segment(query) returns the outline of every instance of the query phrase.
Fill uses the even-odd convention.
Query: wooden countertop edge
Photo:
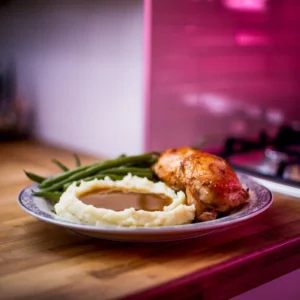
[[[126,300],[139,299],[149,299],[169,297],[178,299],[178,296],[185,299],[194,299],[195,295],[203,299],[228,299],[286,274],[300,268],[300,236],[295,236],[283,242],[262,250],[251,253],[238,258],[234,258],[226,262],[200,271],[196,271],[190,274],[152,288],[121,298]],[[243,284],[236,284],[241,281]]]

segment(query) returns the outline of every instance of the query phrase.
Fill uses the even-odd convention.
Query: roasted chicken
[[[188,204],[194,204],[196,208],[196,219],[199,221],[205,221],[215,219],[219,213],[225,213],[243,204],[249,197],[248,191],[243,188],[236,174],[225,160],[217,156],[211,154],[198,151],[188,147],[166,150],[160,157],[158,161],[153,167],[154,171],[161,180],[174,189],[185,191]]]

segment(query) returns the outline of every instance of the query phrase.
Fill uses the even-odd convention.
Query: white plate
[[[57,216],[50,210],[53,210],[53,204],[45,199],[33,196],[32,189],[36,188],[36,185],[32,185],[24,189],[20,194],[18,200],[19,204],[24,211],[33,216],[43,221],[71,229],[77,232],[91,237],[122,241],[141,242],[167,241],[185,239],[201,236],[249,219],[265,211],[271,204],[273,200],[272,193],[265,187],[255,182],[245,175],[238,174],[241,182],[245,188],[249,188],[250,192],[250,198],[244,206],[238,210],[234,211],[229,215],[212,221],[183,225],[158,227],[144,228],[123,227],[113,226],[94,226],[81,223],[73,223]]]

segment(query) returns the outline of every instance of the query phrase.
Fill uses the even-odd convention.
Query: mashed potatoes
[[[186,205],[186,196],[182,191],[176,192],[162,182],[154,183],[146,178],[142,178],[129,174],[121,180],[117,181],[112,181],[108,176],[103,180],[95,180],[87,182],[82,181],[80,185],[71,184],[61,197],[59,202],[55,206],[55,210],[58,216],[73,221],[82,222],[87,224],[96,225],[134,226],[139,227],[150,227],[157,226],[178,225],[192,222],[195,216],[195,209],[194,205]],[[162,194],[172,199],[171,204],[163,208],[163,211],[154,211],[136,210],[133,208],[129,208],[122,211],[116,211],[109,209],[101,208],[97,208],[92,205],[87,205],[78,199],[80,195],[100,189],[110,189],[131,191],[145,193]]]

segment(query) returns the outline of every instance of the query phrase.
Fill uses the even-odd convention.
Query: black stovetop
[[[300,187],[300,130],[287,126],[282,126],[279,130],[275,138],[270,138],[263,130],[257,139],[251,139],[233,138],[229,137],[226,141],[222,151],[214,153],[226,159],[236,171],[238,171],[257,177],[297,187]]]

